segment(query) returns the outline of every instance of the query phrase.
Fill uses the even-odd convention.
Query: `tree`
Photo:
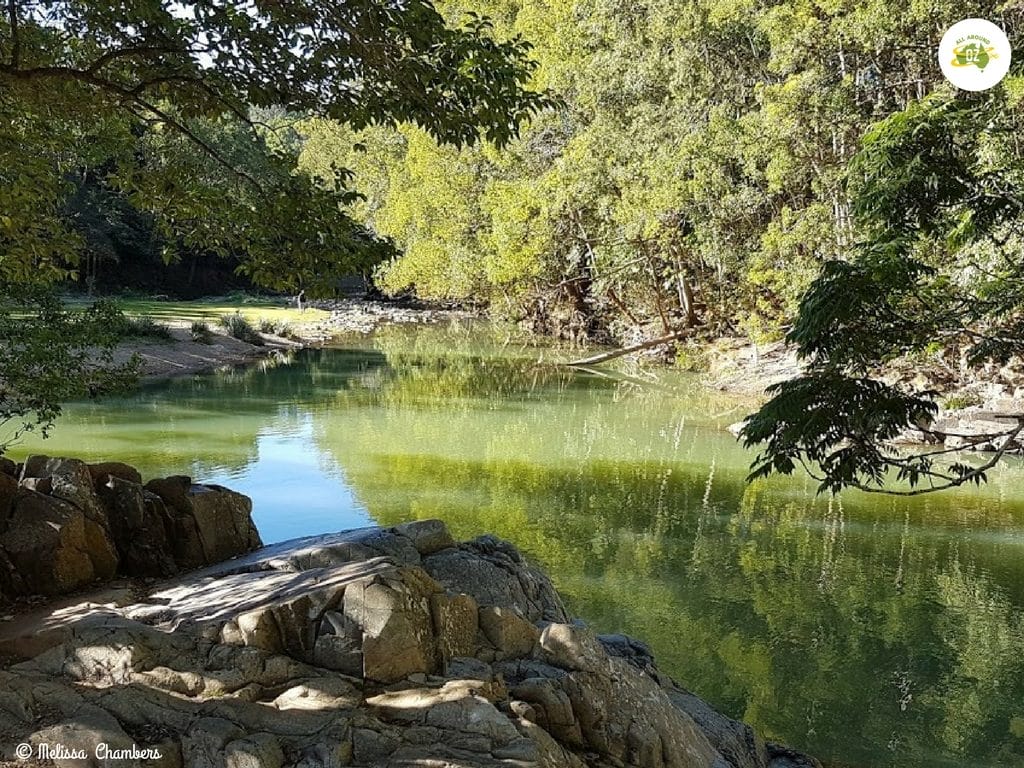
[[[545,96],[524,87],[530,72],[526,44],[517,39],[498,44],[489,37],[489,23],[475,16],[462,28],[449,27],[427,1],[396,3],[385,1],[226,4],[208,1],[133,0],[113,5],[84,2],[11,2],[0,26],[0,140],[4,162],[4,273],[23,276],[44,266],[50,276],[75,263],[76,241],[59,215],[71,168],[106,163],[109,178],[127,191],[138,205],[164,215],[166,227],[219,250],[237,247],[253,257],[247,268],[258,281],[288,288],[363,260],[368,234],[335,209],[350,200],[340,168],[319,187],[294,168],[294,157],[259,146],[259,170],[227,151],[212,133],[224,121],[247,128],[248,142],[263,143],[249,109],[275,107],[332,118],[356,127],[412,121],[441,141],[466,146],[482,136],[498,145],[508,141],[527,117],[548,102]],[[135,137],[142,130],[168,147],[186,141],[188,148],[134,163]],[[192,181],[198,154],[208,163],[205,175],[219,181],[215,191]],[[224,223],[248,209],[243,221]],[[224,224],[199,227],[196,222]]]
[[[103,4],[86,0],[8,0],[0,13],[0,286],[3,290],[2,416],[25,421],[18,429],[51,424],[64,398],[107,391],[119,377],[102,375],[86,351],[95,346],[108,351],[113,341],[101,332],[105,308],[95,308],[78,322],[38,288],[75,275],[91,229],[73,200],[82,179],[148,215],[165,243],[239,258],[241,270],[260,285],[315,295],[331,292],[339,275],[364,270],[391,254],[390,246],[342,210],[357,198],[344,167],[328,167],[317,178],[296,168],[298,145],[287,143],[288,118],[266,121],[267,109],[279,115],[317,115],[358,128],[413,122],[439,141],[465,147],[483,138],[498,145],[508,142],[528,117],[549,103],[548,95],[526,88],[532,67],[523,40],[494,41],[487,21],[472,15],[462,26],[448,25],[427,0],[309,0],[303,3],[142,0]],[[68,333],[60,344],[47,343],[56,330]]]
[[[803,298],[789,337],[808,364],[805,374],[770,388],[773,396],[745,425],[742,436],[747,445],[765,444],[754,464],[752,478],[776,472],[788,474],[801,464],[818,478],[821,490],[836,492],[846,487],[900,494],[920,494],[982,481],[1024,429],[1024,416],[1016,418],[997,434],[973,436],[951,435],[933,428],[936,392],[914,391],[882,381],[879,367],[893,359],[952,344],[962,349],[969,365],[1000,364],[1024,352],[1024,161],[1020,146],[1022,92],[1018,81],[976,99],[937,93],[878,123],[869,131],[851,165],[850,186],[856,229],[861,238],[853,260],[828,262]],[[940,446],[910,453],[894,448],[890,441],[911,428],[934,437]],[[998,447],[986,461],[969,463],[960,458],[960,450],[986,442]],[[947,448],[944,439],[951,436],[965,442]]]

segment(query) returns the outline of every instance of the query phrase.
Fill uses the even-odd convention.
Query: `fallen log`
[[[567,362],[566,365],[575,367],[595,365],[635,352],[654,347],[676,340],[685,336],[687,331],[678,331],[667,335],[618,349],[600,353],[589,357]]]

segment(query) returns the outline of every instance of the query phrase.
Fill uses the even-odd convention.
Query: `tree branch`
[[[995,452],[990,460],[981,466],[954,479],[943,485],[902,491],[870,486],[860,483],[851,483],[851,486],[868,493],[898,496],[915,496],[945,490],[981,480],[986,472],[998,464],[1009,447],[1024,429],[1024,416],[1019,421],[1017,426],[1007,437],[1000,448]],[[924,476],[932,473],[922,472]]]
[[[12,45],[10,63],[11,67],[17,67],[20,59],[20,35],[18,13],[18,0],[8,0],[8,9],[9,23],[11,31],[11,43]]]
[[[87,70],[56,66],[20,70],[10,65],[0,65],[0,72],[15,78],[25,80],[50,77],[63,80],[82,82],[108,92],[129,103],[138,105],[148,111],[195,144],[216,162],[235,175],[253,186],[260,194],[264,191],[259,182],[247,172],[234,166],[210,145],[185,124],[146,100],[140,95],[139,86],[129,88],[102,78]]]

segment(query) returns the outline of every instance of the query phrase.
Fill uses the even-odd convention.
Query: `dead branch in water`
[[[589,357],[568,362],[566,365],[575,367],[595,365],[635,352],[665,344],[683,337],[687,334],[687,330],[679,331],[657,338],[614,350],[597,354]]]

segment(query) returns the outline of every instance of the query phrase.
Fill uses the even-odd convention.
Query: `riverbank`
[[[24,531],[23,506],[45,504],[113,531],[162,504],[167,517],[151,517],[128,543],[139,547],[139,533],[157,533],[170,519],[196,521],[201,554],[224,561],[198,571],[149,582],[145,591],[110,587],[19,614],[0,625],[0,758],[24,765],[84,766],[103,763],[98,751],[115,750],[135,766],[257,766],[261,768],[430,765],[560,768],[819,768],[817,761],[760,738],[750,727],[721,715],[659,670],[646,644],[621,635],[598,636],[569,615],[547,576],[525,560],[512,545],[489,535],[457,544],[441,521],[427,520],[299,539],[223,560],[254,548],[250,534],[232,540],[230,531],[251,530],[251,508],[226,489],[194,485],[185,477],[142,483],[132,467],[32,456],[21,468],[4,466],[6,497],[14,511],[0,543],[46,537]],[[90,541],[67,542],[52,549],[48,562],[98,553],[102,534]],[[150,555],[165,554],[167,567],[178,568],[177,539],[169,535],[151,545]],[[125,577],[155,561],[128,562],[112,535],[109,542],[118,554],[114,572]],[[73,586],[48,582],[47,590],[54,598]]]
[[[989,365],[980,370],[968,366],[966,360],[954,350],[946,350],[931,355],[898,359],[887,364],[878,374],[883,381],[912,390],[936,392],[940,408],[928,431],[908,430],[893,442],[907,445],[943,443],[946,448],[994,452],[1003,447],[1005,438],[998,438],[1019,418],[1024,417],[1024,361],[1013,360],[1002,366]],[[766,389],[772,385],[798,376],[804,370],[794,347],[780,341],[757,346],[740,339],[725,339],[708,346],[705,383],[716,390],[766,400]],[[1010,453],[1024,452],[1024,438],[1011,442],[1005,449]],[[738,433],[741,423],[730,426],[730,431]]]
[[[320,346],[340,336],[372,333],[384,324],[430,324],[453,318],[470,318],[472,313],[459,310],[445,310],[391,302],[360,299],[344,299],[314,302],[302,311],[289,307],[283,302],[250,303],[211,299],[197,302],[164,302],[153,300],[125,302],[123,309],[130,314],[150,318],[167,329],[168,338],[137,337],[123,339],[114,352],[114,362],[123,363],[138,355],[142,380],[151,380],[209,373],[219,369],[250,363],[298,349]],[[230,336],[218,323],[221,316],[240,313],[251,326],[261,343],[257,344]],[[191,329],[191,323],[204,322],[209,331],[203,340],[197,340]]]

